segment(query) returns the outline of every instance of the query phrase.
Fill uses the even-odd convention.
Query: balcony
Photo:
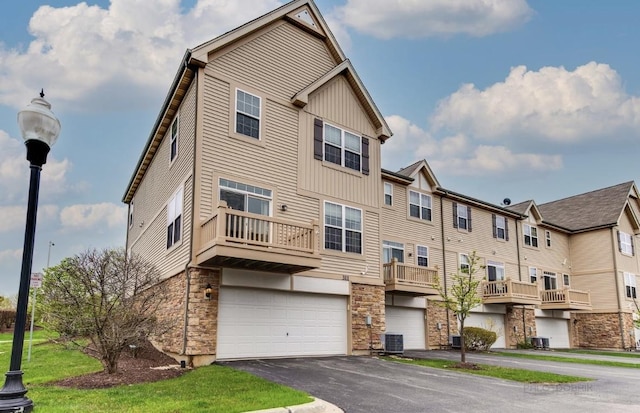
[[[321,260],[317,238],[319,230],[317,220],[307,224],[229,209],[223,202],[215,214],[202,222],[200,227],[199,246],[196,253],[196,265],[237,268],[260,271],[284,273],[295,273],[321,267]]]
[[[540,304],[541,301],[537,285],[521,281],[517,281],[507,278],[506,280],[490,281],[484,281],[481,283],[482,295],[482,300],[484,304]]]
[[[383,272],[386,291],[404,295],[420,296],[429,295],[437,295],[439,294],[436,288],[437,273],[437,269],[400,263],[394,258],[392,262],[383,264]]]
[[[568,288],[559,289],[545,290],[540,292],[541,299],[542,301],[540,307],[541,309],[556,310],[591,310],[592,308],[590,297],[590,293],[587,291],[576,290]]]

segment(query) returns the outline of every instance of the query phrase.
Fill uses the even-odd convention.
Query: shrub
[[[5,327],[10,329],[15,320],[16,316],[16,311],[14,310],[0,310],[0,325]]]
[[[463,331],[465,348],[466,350],[475,351],[488,351],[491,346],[496,342],[497,338],[497,334],[492,331],[477,327],[465,327]]]
[[[533,349],[534,347],[530,340],[526,340],[528,341],[522,341],[517,343],[517,349]]]

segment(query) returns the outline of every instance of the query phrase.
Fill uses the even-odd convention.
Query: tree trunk
[[[464,338],[464,333],[463,335],[464,329],[464,319],[460,320],[460,338],[461,348],[460,352],[461,356],[461,363],[466,363],[465,343]]]

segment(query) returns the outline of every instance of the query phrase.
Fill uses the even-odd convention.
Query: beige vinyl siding
[[[639,265],[638,254],[638,239],[634,234],[634,228],[627,214],[623,213],[620,219],[619,226],[614,229],[615,244],[615,248],[617,255],[618,269],[627,272],[636,273],[640,272],[638,265]],[[633,256],[626,255],[619,251],[617,235],[616,229],[630,235],[632,239],[634,252]]]
[[[570,241],[569,235],[558,231],[542,227],[538,227],[538,248],[523,248],[522,268],[523,280],[529,280],[529,268],[534,267],[538,269],[538,283],[539,289],[544,289],[544,283],[541,282],[542,276],[542,271],[548,271],[556,273],[557,277],[557,288],[563,288],[563,282],[562,275],[567,274],[571,275],[573,271],[569,245]],[[551,247],[546,247],[546,235],[545,231],[550,231],[551,235]],[[520,229],[521,238],[520,242],[524,244],[523,229]],[[576,288],[572,283],[571,287]]]
[[[332,69],[336,64],[322,40],[303,31],[289,23],[280,21],[260,31],[245,42],[238,46],[232,44],[229,49],[223,51],[207,64],[205,72],[211,75],[231,79],[275,97],[289,101],[295,94]]]
[[[173,163],[169,161],[170,139],[170,127],[161,143],[134,196],[134,223],[128,234],[128,247],[135,253],[140,253],[157,266],[164,276],[177,265],[184,265],[189,259],[188,243],[191,215],[191,185],[190,178],[194,159],[193,154],[195,127],[195,105],[196,97],[195,81],[189,89],[178,112],[179,119],[178,154]],[[180,185],[184,184],[185,180],[190,181],[184,187],[183,218],[183,240],[181,245],[174,249],[168,256],[166,246],[166,203]]]

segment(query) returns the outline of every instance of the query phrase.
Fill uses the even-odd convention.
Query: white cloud
[[[8,250],[1,250],[0,253],[0,262],[7,261],[17,261],[21,259],[22,257],[22,249],[10,249]]]
[[[151,94],[163,93],[175,72],[184,51],[277,7],[281,3],[274,0],[200,0],[189,10],[182,12],[180,0],[111,0],[108,10],[83,2],[74,6],[57,8],[42,5],[31,18],[28,31],[35,37],[25,50],[9,49],[0,44],[0,84],[4,85],[0,93],[0,103],[12,106],[35,94],[34,85],[43,85],[48,96],[55,100],[57,107],[70,107],[81,110],[94,107],[101,111],[123,107],[121,105],[138,106],[149,100]]]
[[[426,0],[416,1],[394,0],[348,0],[346,5],[336,9],[336,14],[344,24],[352,27],[361,32],[385,39],[396,37],[415,38],[442,35],[466,34],[474,36],[484,36],[497,32],[506,31],[525,23],[534,13],[525,0]]]
[[[26,149],[23,142],[12,138],[4,131],[0,129],[0,192],[2,196],[0,204],[9,204],[19,200],[26,200],[30,171],[29,164],[26,158]],[[71,167],[71,162],[66,159],[58,161],[53,156],[49,156],[41,174],[40,195],[44,196],[64,193],[70,189],[67,180],[67,173]]]
[[[567,143],[624,133],[637,136],[640,123],[640,97],[626,95],[619,74],[608,65],[591,62],[570,71],[562,67],[544,67],[537,71],[528,71],[523,65],[513,68],[505,80],[479,91],[473,84],[465,84],[457,91],[440,102],[432,118],[432,126],[434,130],[444,129],[456,132],[464,132],[478,139],[492,140],[511,139],[543,140]]]
[[[23,206],[0,206],[0,233],[5,232],[9,232],[21,229],[24,229],[26,222],[26,204]],[[57,217],[58,211],[58,207],[54,205],[38,205],[37,220],[40,222],[47,222]]]
[[[82,230],[108,228],[125,228],[127,210],[126,206],[122,206],[111,203],[100,203],[96,204],[81,204],[64,207],[60,213],[60,218],[63,229],[77,229]]]

